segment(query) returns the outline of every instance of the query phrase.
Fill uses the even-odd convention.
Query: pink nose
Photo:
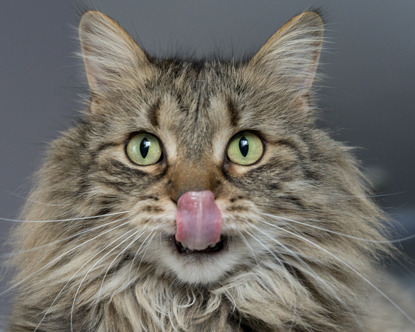
[[[177,224],[176,240],[187,246],[190,250],[204,250],[210,245],[219,242],[221,229],[221,213],[215,201],[214,194],[209,190],[196,192],[194,191],[185,192],[179,199],[177,205],[176,226]]]

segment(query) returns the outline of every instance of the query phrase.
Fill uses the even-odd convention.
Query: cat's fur
[[[8,331],[69,331],[72,323],[73,331],[199,331],[401,331],[414,329],[409,320],[380,296],[370,283],[378,284],[377,260],[392,250],[384,237],[381,212],[368,197],[366,185],[348,148],[332,139],[316,126],[311,87],[314,80],[323,38],[323,21],[316,12],[305,12],[285,24],[251,60],[242,62],[159,60],[148,57],[115,22],[99,12],[87,12],[80,22],[80,37],[91,97],[83,118],[51,144],[47,158],[38,175],[37,184],[22,214],[26,220],[71,220],[41,223],[24,223],[15,230],[14,238],[17,255],[13,262],[17,269],[17,293]],[[222,232],[229,240],[226,249],[213,256],[179,255],[172,240],[176,230],[176,203],[182,192],[211,190],[222,213]],[[243,130],[257,132],[265,142],[265,153],[260,161],[250,166],[235,165],[226,158],[226,149],[231,136]],[[150,132],[159,138],[164,149],[162,162],[149,166],[136,166],[125,156],[125,143],[133,132]]]

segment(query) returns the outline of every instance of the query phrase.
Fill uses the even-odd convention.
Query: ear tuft
[[[79,36],[81,43],[83,57],[88,80],[91,90],[94,94],[103,95],[110,90],[117,89],[124,82],[129,79],[133,79],[134,75],[140,76],[150,64],[145,54],[127,33],[124,29],[120,27],[117,23],[107,16],[97,11],[88,11],[82,17],[79,26]]]
[[[250,64],[275,80],[277,84],[282,84],[293,93],[304,96],[308,94],[315,76],[322,45],[324,33],[324,25],[321,16],[315,12],[309,11],[294,17],[277,31],[265,44],[251,60]]]

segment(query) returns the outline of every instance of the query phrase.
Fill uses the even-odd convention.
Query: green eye
[[[264,149],[262,141],[258,136],[252,133],[248,132],[241,132],[232,138],[228,147],[227,153],[229,160],[236,164],[243,165],[251,165],[258,161],[262,157]]]
[[[154,164],[158,162],[162,156],[162,152],[160,144],[158,139],[154,136],[150,134],[146,133],[140,133],[133,136],[128,142],[126,148],[126,152],[131,161],[138,165],[145,166]]]

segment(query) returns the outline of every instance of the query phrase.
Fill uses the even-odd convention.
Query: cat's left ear
[[[315,77],[323,41],[324,30],[323,21],[320,15],[315,12],[309,11],[294,17],[277,31],[266,43],[251,60],[249,64],[254,67],[256,72],[260,71],[265,75],[270,77],[278,86],[282,87],[291,94],[300,96],[308,96],[312,84]]]
[[[125,89],[147,75],[150,69],[150,63],[146,55],[122,27],[106,15],[96,11],[88,11],[82,16],[79,27],[79,34],[82,50],[82,55],[84,62],[88,81],[92,94],[98,96],[104,96],[110,91],[120,89]]]

